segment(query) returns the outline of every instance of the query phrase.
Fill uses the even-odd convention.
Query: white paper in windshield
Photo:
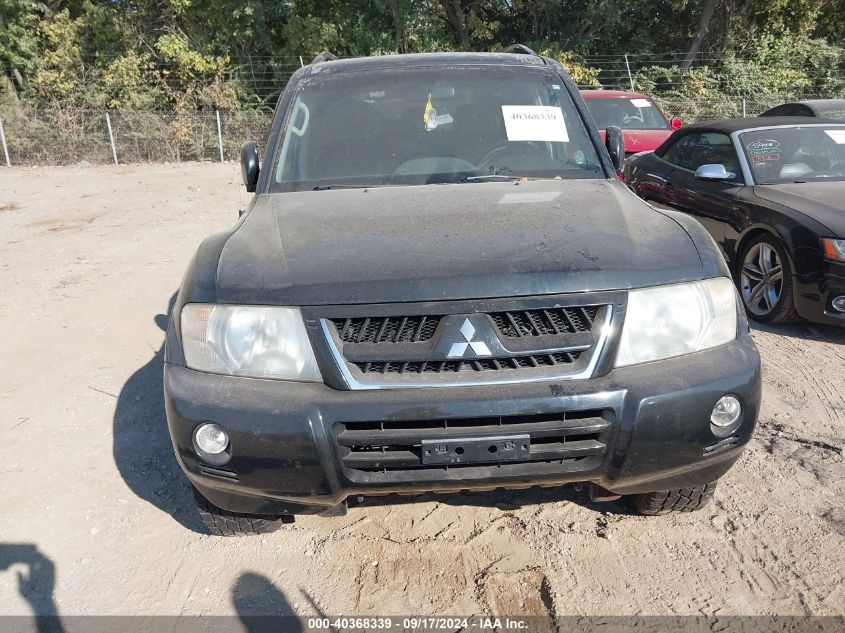
[[[652,103],[646,99],[639,98],[635,98],[629,100],[636,108],[652,107]]]
[[[845,144],[845,129],[837,129],[835,130],[825,130],[826,134],[833,140],[838,144]]]
[[[568,142],[569,139],[561,108],[554,106],[503,106],[502,110],[508,141],[533,141]]]

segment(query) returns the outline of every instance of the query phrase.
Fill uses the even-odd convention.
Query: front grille
[[[600,307],[601,306],[584,306],[569,308],[558,308],[498,312],[489,314],[501,335],[514,338],[547,335],[554,335],[565,333],[590,332]]]
[[[426,315],[412,317],[340,318],[331,320],[341,340],[345,343],[382,343],[421,342],[431,339],[442,317]]]
[[[311,308],[305,312],[306,320],[318,323],[323,335],[324,352],[335,361],[337,373],[330,383],[337,388],[361,389],[468,385],[591,377],[604,347],[617,306],[624,306],[625,293],[619,292],[454,302],[435,302],[415,304],[365,305]]]
[[[462,361],[387,362],[359,362],[353,363],[362,373],[401,374],[409,373],[414,374],[425,374],[430,373],[437,374],[470,371],[482,372],[516,370],[525,368],[551,367],[572,364],[580,358],[581,352],[576,351],[562,353],[518,356]]]
[[[583,411],[527,415],[399,421],[361,421],[337,423],[332,429],[340,461],[347,475],[354,480],[389,479],[413,472],[419,475],[424,472],[438,478],[448,471],[489,473],[489,469],[516,469],[521,465],[543,463],[566,471],[594,468],[601,462],[606,452],[613,419],[611,410],[589,410]],[[490,461],[444,465],[423,464],[422,445],[423,440],[458,441],[462,438],[495,437],[505,435],[529,435],[530,451],[526,458],[515,461]]]

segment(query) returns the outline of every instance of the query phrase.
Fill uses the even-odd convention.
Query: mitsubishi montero
[[[326,53],[294,74],[278,102],[262,161],[255,143],[244,146],[241,169],[252,199],[235,226],[202,242],[179,291],[167,334],[164,385],[168,424],[178,460],[195,491],[202,517],[214,535],[269,532],[299,514],[342,515],[350,499],[406,493],[585,484],[595,500],[623,497],[643,514],[696,510],[711,498],[717,481],[736,462],[755,426],[761,395],[760,361],[726,263],[707,231],[688,215],[652,209],[617,179],[624,156],[622,132],[611,126],[603,141],[574,83],[558,63],[518,46],[505,53],[401,55],[339,60]]]

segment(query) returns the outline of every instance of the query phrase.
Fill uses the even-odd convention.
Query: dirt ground
[[[163,329],[169,302],[197,245],[204,236],[233,224],[246,199],[235,164],[0,169],[0,557],[0,613],[119,614],[491,614],[845,614],[845,331],[808,325],[753,331],[764,361],[765,402],[755,440],[717,489],[715,503],[692,515],[645,518],[629,515],[622,503],[594,504],[573,488],[424,497],[394,505],[369,501],[341,518],[302,517],[293,526],[263,538],[219,539],[202,534],[167,437],[161,393]]]

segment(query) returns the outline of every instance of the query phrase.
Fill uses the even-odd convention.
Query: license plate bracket
[[[530,436],[526,434],[505,436],[483,437],[450,438],[426,440],[422,440],[421,444],[422,452],[422,464],[427,465],[442,465],[466,463],[485,463],[520,460],[529,458],[530,452]]]

